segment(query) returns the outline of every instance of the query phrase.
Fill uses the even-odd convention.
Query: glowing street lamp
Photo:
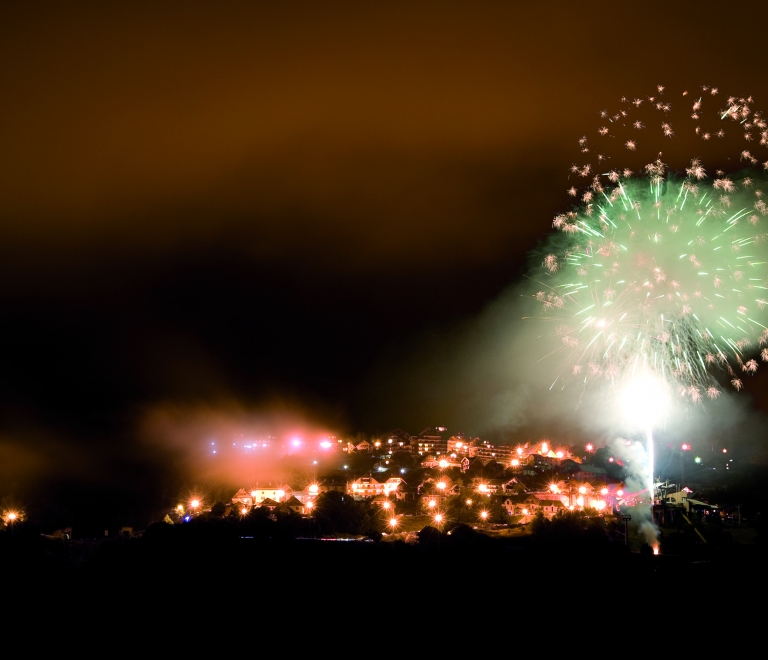
[[[488,515],[488,511],[484,510],[480,512],[480,516],[483,522],[484,527],[487,522]]]
[[[392,532],[390,533],[394,534],[395,533],[395,529],[398,523],[397,519],[394,517],[389,520],[389,524],[391,528]]]

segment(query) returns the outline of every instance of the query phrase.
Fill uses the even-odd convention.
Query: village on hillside
[[[433,427],[413,436],[400,429],[374,439],[350,440],[323,438],[316,450],[322,452],[325,472],[319,472],[299,483],[285,483],[278,474],[274,479],[245,484],[225,500],[217,503],[220,515],[246,515],[255,508],[312,516],[318,499],[325,494],[334,493],[372,505],[382,512],[382,528],[391,533],[404,528],[412,517],[431,521],[439,526],[460,522],[482,527],[527,525],[538,513],[549,519],[567,511],[584,512],[591,515],[616,515],[624,507],[651,502],[647,489],[633,492],[627,489],[626,468],[622,461],[590,443],[584,446],[562,446],[546,440],[513,445],[497,444],[459,434],[449,434],[445,427]],[[658,515],[663,516],[667,508],[695,511],[705,517],[717,511],[716,507],[689,497],[691,491],[680,484],[663,483],[655,487],[654,504],[668,503],[671,507],[658,507]],[[207,508],[201,499],[193,499],[169,513],[168,522],[188,520]]]

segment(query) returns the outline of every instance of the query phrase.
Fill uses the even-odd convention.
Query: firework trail
[[[570,167],[570,176],[580,182],[567,191],[581,202],[572,210],[554,217],[555,232],[546,244],[536,280],[542,319],[549,323],[547,358],[559,366],[553,384],[572,380],[613,383],[639,371],[655,374],[692,403],[719,396],[726,382],[739,391],[743,377],[758,370],[758,358],[768,362],[768,249],[766,186],[768,126],[762,114],[752,109],[752,98],[720,98],[716,89],[704,86],[696,99],[685,92],[673,103],[660,85],[655,95],[642,99],[622,99],[617,113],[601,112],[601,124],[592,139],[583,136],[579,141],[580,162]],[[702,151],[711,156],[712,164],[702,157]]]

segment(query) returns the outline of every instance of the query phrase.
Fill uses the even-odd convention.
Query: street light
[[[11,536],[13,539],[14,533],[14,528],[15,524],[20,518],[18,514],[14,511],[8,511],[5,515],[4,522],[11,527]]]
[[[486,526],[488,515],[488,511],[484,510],[480,512],[481,519],[482,518],[484,528]]]

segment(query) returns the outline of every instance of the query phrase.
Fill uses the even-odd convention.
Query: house
[[[410,453],[414,453],[415,449],[414,439],[406,432],[398,428],[383,436],[377,441],[381,443],[381,446],[386,448],[389,454],[399,451],[404,451]]]
[[[520,477],[516,476],[503,483],[501,487],[502,493],[521,493],[532,490]]]
[[[380,482],[370,476],[368,477],[360,477],[348,486],[347,493],[352,495],[356,499],[360,499],[382,495],[388,496],[391,492],[399,498],[402,495],[398,492],[403,481],[401,478],[395,477],[389,478],[384,482]]]
[[[287,485],[279,486],[270,485],[264,486],[257,485],[249,491],[243,488],[239,489],[232,498],[232,505],[253,506],[260,506],[264,500],[269,499],[279,502],[289,498],[293,493],[292,489]]]
[[[561,461],[560,469],[564,472],[576,472],[581,468],[580,463],[572,458],[566,458]]]
[[[476,446],[479,441],[477,438],[471,440],[466,438],[463,434],[458,434],[450,437],[447,441],[447,454],[454,454],[457,456],[473,456],[476,452]]]
[[[605,469],[596,466],[581,464],[578,470],[573,473],[573,478],[581,480],[587,480],[587,479],[607,482],[608,475]]]
[[[326,477],[320,477],[317,484],[320,492],[325,492],[334,491],[343,493],[347,492],[347,479],[335,476],[328,476]]]
[[[414,439],[416,450],[420,455],[435,454],[435,455],[446,454],[448,449],[448,442],[445,436],[446,427],[436,427],[434,428],[428,428],[423,431]]]
[[[499,479],[492,479],[474,478],[471,483],[472,489],[483,495],[494,495],[502,491],[503,481]]]
[[[433,468],[446,469],[456,467],[461,467],[462,463],[455,455],[449,454],[441,454],[439,455],[429,454],[420,462],[420,466],[426,468],[435,469]]]
[[[550,518],[567,509],[566,505],[562,500],[562,496],[557,493],[536,493],[535,497],[540,501],[540,509],[546,517]]]
[[[355,446],[355,451],[362,452],[372,452],[373,446],[369,441],[364,440]]]
[[[551,470],[557,467],[559,463],[558,459],[552,456],[537,454],[539,453],[530,453],[525,460],[525,466],[539,470]]]
[[[707,503],[690,497],[690,491],[684,488],[683,491],[667,494],[665,501],[666,504],[676,506],[681,508],[688,513],[696,513],[702,516],[706,516],[714,514],[719,515],[717,505],[711,505]]]
[[[309,511],[305,504],[296,497],[292,495],[289,499],[284,502],[282,506],[302,515],[306,515]]]
[[[275,511],[273,510],[280,505],[280,502],[273,500],[269,498],[266,498],[260,502],[258,506],[267,508],[271,511]]]
[[[508,515],[534,515],[541,507],[541,502],[534,494],[521,494],[509,495],[503,498],[500,503],[503,508],[507,510]]]

